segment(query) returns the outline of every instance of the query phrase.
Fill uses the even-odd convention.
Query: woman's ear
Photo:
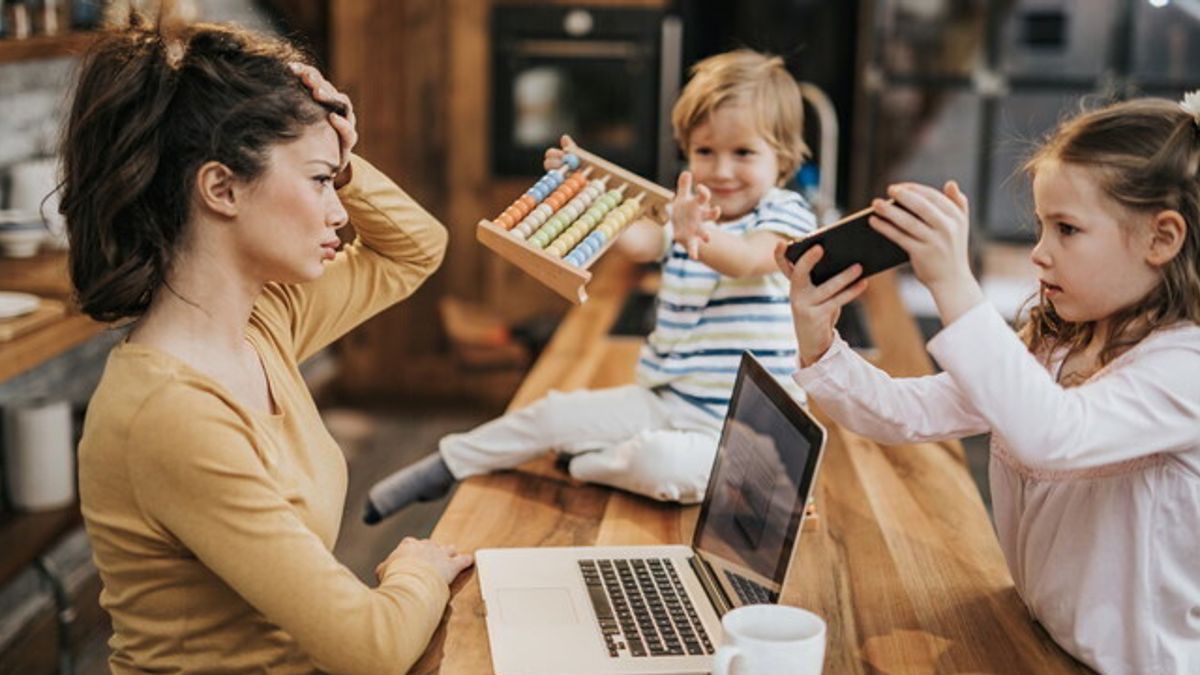
[[[198,203],[206,209],[226,217],[236,217],[238,212],[235,194],[235,177],[232,171],[225,165],[216,161],[208,161],[201,166],[197,172],[196,181],[196,196]]]
[[[1150,223],[1150,239],[1146,259],[1151,266],[1160,267],[1166,265],[1178,255],[1186,239],[1188,226],[1182,215],[1177,210],[1164,210],[1154,215]]]

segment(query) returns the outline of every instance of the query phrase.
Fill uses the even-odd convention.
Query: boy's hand
[[[814,246],[799,257],[794,265],[785,255],[788,244],[781,241],[775,247],[775,258],[780,271],[788,277],[791,283],[789,296],[802,367],[808,367],[821,358],[832,344],[834,329],[842,307],[857,298],[867,287],[867,280],[859,278],[862,272],[862,265],[856,264],[839,273],[818,286],[812,286],[810,272],[824,254],[823,247]]]
[[[563,157],[569,152],[574,149],[576,145],[569,135],[564,134],[560,139],[561,148],[550,147],[546,151],[544,157],[544,169],[546,172],[563,167]]]
[[[690,171],[683,171],[679,177],[675,197],[671,204],[671,216],[674,229],[674,241],[684,245],[690,258],[698,260],[700,244],[709,242],[709,234],[705,225],[720,217],[720,207],[710,206],[711,193],[706,186],[701,185],[693,192],[693,176]]]

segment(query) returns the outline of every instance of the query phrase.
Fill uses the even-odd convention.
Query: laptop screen
[[[797,537],[824,439],[824,431],[768,372],[748,354],[744,353],[692,546],[707,559],[712,556],[776,584],[782,584]]]

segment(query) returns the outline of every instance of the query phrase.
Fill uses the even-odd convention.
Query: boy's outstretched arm
[[[662,226],[646,220],[636,220],[629,225],[618,237],[612,246],[632,260],[639,263],[646,263],[660,260],[665,252],[665,239]]]
[[[693,191],[693,177],[690,171],[683,171],[679,177],[676,194],[672,206],[673,240],[683,245],[692,259],[699,260],[722,275],[734,278],[765,275],[776,271],[774,252],[776,244],[784,239],[780,234],[764,231],[736,234],[729,233],[716,226],[713,222],[722,215],[719,207],[710,205],[711,193],[705,185],[699,185]]]

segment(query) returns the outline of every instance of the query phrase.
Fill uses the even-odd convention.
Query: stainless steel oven
[[[673,179],[676,154],[670,131],[669,111],[678,92],[681,73],[681,32],[679,19],[661,10],[637,7],[523,6],[499,5],[492,12],[493,49],[492,168],[495,175],[527,175],[539,173],[543,151],[566,132],[585,148],[651,180]]]

